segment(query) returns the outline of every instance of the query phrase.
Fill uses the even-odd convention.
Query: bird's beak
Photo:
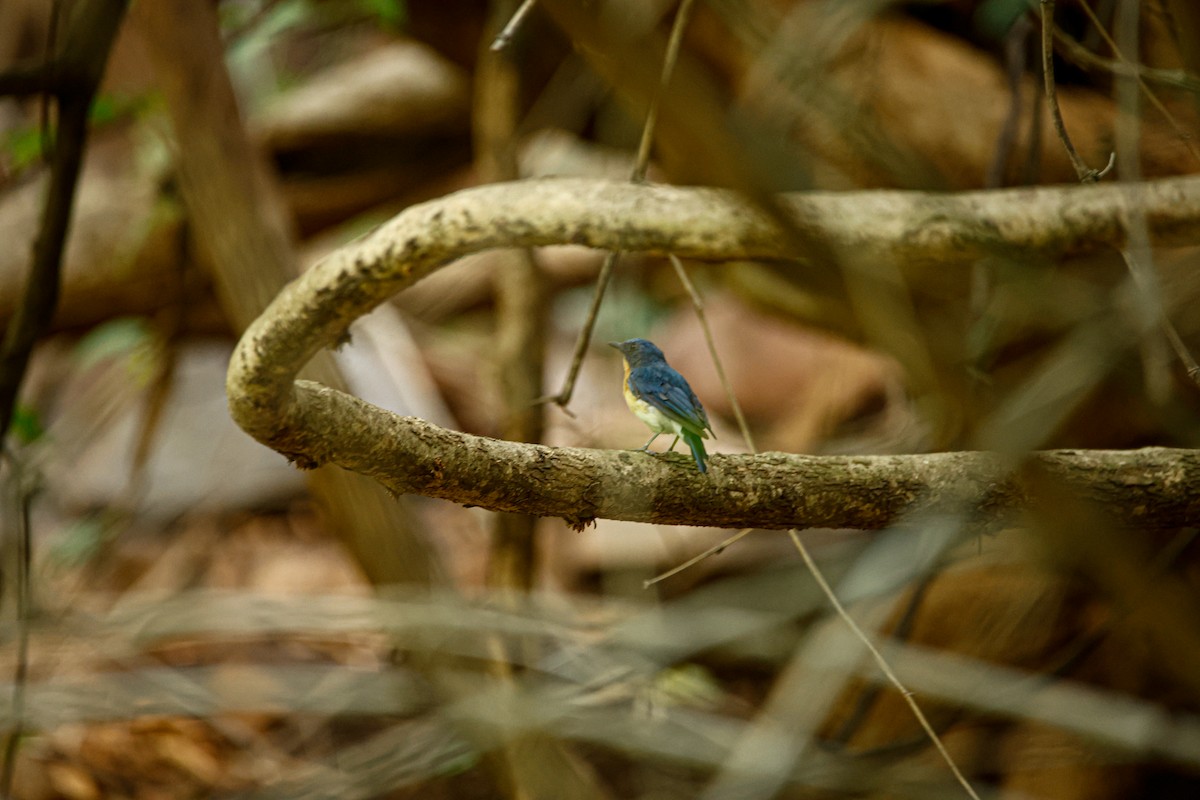
[[[608,344],[609,346],[619,350],[621,349],[621,344],[623,343],[617,342],[609,342]]]

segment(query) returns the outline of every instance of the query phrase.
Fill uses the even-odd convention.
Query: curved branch
[[[1024,503],[1024,490],[999,458],[978,453],[836,459],[788,455],[716,456],[707,478],[672,461],[632,452],[555,448],[506,442],[449,431],[417,419],[398,417],[340,392],[293,378],[319,348],[342,340],[351,321],[443,265],[469,253],[500,247],[531,247],[565,243],[711,259],[802,258],[770,218],[726,191],[565,179],[489,185],[409,208],[374,232],[332,254],[282,292],[245,333],[232,358],[226,383],[232,416],[248,433],[306,467],[332,462],[374,477],[397,493],[414,492],[494,509],[563,517],[578,525],[600,517],[667,523],[767,527],[882,527],[908,508],[979,506],[995,511]],[[1183,178],[1131,186],[1055,187],[947,195],[894,192],[795,195],[784,201],[798,228],[834,251],[853,248],[904,261],[946,262],[999,249],[1055,256],[1124,243],[1126,208],[1137,201],[1157,244],[1200,243],[1200,178]],[[1049,471],[1077,483],[1080,468],[1088,469],[1087,492],[1123,511],[1127,522],[1172,525],[1200,516],[1200,458],[1189,452],[1151,450],[1126,453],[1050,453],[1039,456]],[[1147,495],[1140,504],[1129,492]]]

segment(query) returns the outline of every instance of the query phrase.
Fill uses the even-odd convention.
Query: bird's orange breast
[[[630,366],[627,360],[622,359],[623,367],[623,374],[622,387],[625,400],[630,409],[636,411],[637,405],[642,404],[631,390],[629,382],[630,371]]]
[[[650,403],[634,394],[630,386],[630,367],[627,361],[624,361],[624,376],[622,384],[624,397],[629,409],[653,431],[661,433],[679,433],[680,426],[656,408]]]

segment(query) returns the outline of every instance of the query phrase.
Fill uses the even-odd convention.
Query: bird
[[[608,343],[622,353],[624,360],[623,394],[629,409],[655,433],[639,450],[650,453],[649,446],[661,435],[665,433],[676,435],[668,451],[672,451],[681,437],[686,442],[700,472],[707,472],[707,454],[702,440],[715,434],[703,407],[685,378],[668,364],[661,349],[649,341],[635,337],[626,341]]]

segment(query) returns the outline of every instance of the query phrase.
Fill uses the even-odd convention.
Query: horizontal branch
[[[803,258],[771,220],[732,193],[716,190],[561,179],[484,186],[409,208],[367,236],[335,252],[286,288],[246,331],[230,363],[226,389],[233,418],[251,435],[306,467],[332,463],[373,476],[397,492],[413,492],[493,509],[563,517],[578,525],[598,517],[669,523],[766,527],[881,527],[910,507],[979,507],[993,511],[1021,504],[1025,494],[992,455],[956,454],[833,459],[790,455],[716,456],[707,477],[674,460],[636,453],[522,445],[452,432],[413,418],[401,418],[331,389],[295,380],[296,373],[321,347],[343,340],[351,321],[441,266],[467,254],[493,248],[572,244],[718,260]],[[1200,244],[1200,177],[1133,185],[1073,186],[943,195],[909,192],[819,193],[789,196],[784,203],[801,231],[835,252],[847,249],[910,262],[946,262],[997,250],[1053,257],[1124,244],[1128,209],[1136,203],[1158,244]],[[1127,522],[1197,520],[1197,458],[1185,452],[1155,450],[1130,453],[1054,453],[1039,455],[1051,473],[1069,477],[1103,502],[1128,505]],[[1142,506],[1130,492],[1147,495]]]
[[[826,527],[871,530],[884,528],[908,514],[957,514],[987,527],[1003,523],[1028,504],[1030,493],[1022,475],[1036,475],[1036,481],[1057,480],[1103,508],[1114,524],[1171,528],[1200,521],[1200,451],[1154,448],[1132,451],[1051,451],[1031,455],[1036,471],[1024,471],[1016,458],[977,452],[871,456],[810,456],[772,452],[754,456],[711,454],[708,474],[698,473],[685,454],[651,455],[640,451],[561,448],[511,442],[446,430],[417,418],[396,415],[340,392],[304,380],[296,386],[297,420],[314,428],[337,418],[336,448],[324,434],[293,440],[307,448],[301,459],[317,455],[372,476],[394,492],[419,494],[492,510],[561,517],[577,528],[599,518],[665,524],[776,529]]]
[[[27,65],[14,66],[0,73],[0,97],[7,96],[14,96],[18,97],[36,94],[51,94],[58,88],[58,76],[56,65],[39,64],[31,66]]]

